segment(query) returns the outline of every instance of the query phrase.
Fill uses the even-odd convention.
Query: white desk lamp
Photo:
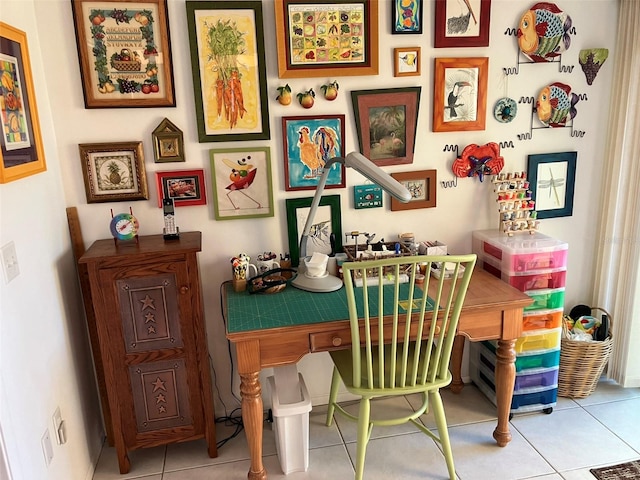
[[[291,282],[294,287],[311,292],[330,292],[342,288],[342,280],[336,276],[328,275],[313,277],[306,275],[304,260],[307,256],[307,244],[314,218],[322,196],[330,169],[333,164],[338,163],[354,169],[402,202],[407,203],[411,198],[411,194],[404,186],[360,153],[352,152],[345,157],[333,157],[325,164],[323,173],[320,177],[300,241],[299,253],[299,263],[296,277]]]

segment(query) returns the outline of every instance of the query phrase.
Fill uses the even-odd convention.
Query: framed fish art
[[[489,35],[491,0],[435,0],[435,31],[434,48],[459,47],[480,47],[489,45]]]
[[[523,55],[533,62],[538,63],[555,61],[565,51],[569,48],[571,41],[570,32],[572,28],[572,18],[555,4],[547,2],[540,2],[535,4],[523,14],[520,20],[517,31],[518,46]]]

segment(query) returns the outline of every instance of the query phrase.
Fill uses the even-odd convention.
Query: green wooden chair
[[[476,254],[433,256],[422,255],[350,262],[342,265],[350,319],[352,344],[362,347],[330,352],[334,366],[326,424],[330,427],[335,410],[358,423],[356,471],[355,480],[362,479],[367,445],[374,425],[388,426],[411,422],[427,435],[441,443],[451,480],[456,478],[444,409],[439,389],[448,385],[452,379],[448,367],[460,314],[476,259]],[[409,415],[396,419],[375,420],[370,418],[370,400],[377,397],[404,395],[422,393],[423,401],[421,407]],[[361,397],[358,416],[348,414],[336,401],[341,379],[349,392]],[[417,418],[429,410],[429,401],[433,409],[438,433],[431,432]],[[424,284],[420,275],[420,265],[426,265]],[[439,267],[444,274],[432,274],[432,265]],[[444,261],[447,268],[441,269]]]

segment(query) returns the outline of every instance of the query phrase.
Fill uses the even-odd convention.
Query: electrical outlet
[[[0,253],[1,261],[5,279],[5,283],[7,284],[19,275],[19,268],[17,256],[14,243],[15,242],[11,241],[0,248]]]
[[[43,452],[45,459],[46,465],[49,466],[54,457],[53,446],[51,440],[50,434],[48,428],[47,428],[42,436],[41,441]]]

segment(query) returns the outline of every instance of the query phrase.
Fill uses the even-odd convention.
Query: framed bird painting
[[[326,163],[331,157],[345,157],[345,115],[317,115],[315,116],[291,116],[282,118],[282,129],[286,191],[309,190],[315,190]],[[325,188],[345,188],[345,168],[343,164],[336,163],[331,166],[326,181]]]
[[[487,93],[488,57],[476,57],[474,58],[436,58],[434,68],[435,74],[434,89],[433,132],[469,131],[485,130]]]

